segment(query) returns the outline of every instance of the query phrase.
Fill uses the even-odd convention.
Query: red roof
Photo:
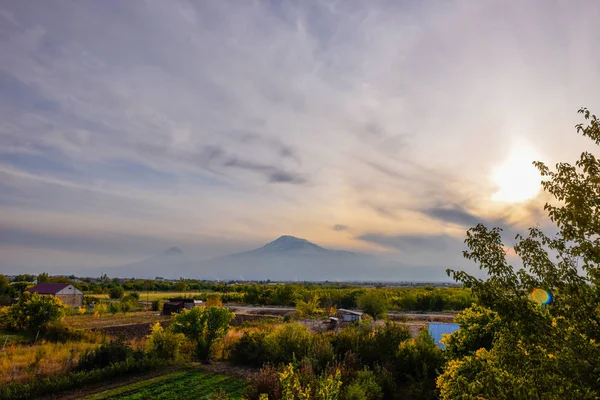
[[[62,283],[41,283],[27,290],[32,293],[47,294],[55,294],[67,287],[70,284]]]

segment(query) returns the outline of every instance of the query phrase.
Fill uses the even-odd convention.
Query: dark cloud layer
[[[385,247],[402,251],[424,252],[423,251],[431,252],[441,251],[455,248],[460,252],[461,240],[453,236],[442,234],[403,234],[391,235],[376,233],[369,233],[358,236],[356,239],[375,244]]]

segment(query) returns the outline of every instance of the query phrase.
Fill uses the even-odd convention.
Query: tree
[[[209,294],[206,299],[206,307],[222,307],[223,304],[220,296],[216,294]]]
[[[488,229],[480,224],[467,232],[465,257],[476,262],[489,275],[486,280],[478,279],[462,271],[448,271],[449,275],[472,290],[480,305],[497,314],[497,320],[493,321],[495,332],[490,344],[488,335],[485,345],[473,353],[470,345],[465,347],[468,351],[450,361],[438,381],[441,399],[476,398],[513,399],[517,398],[572,399],[591,399],[600,397],[600,386],[596,378],[600,368],[600,305],[599,291],[600,275],[600,162],[590,152],[583,152],[576,164],[558,163],[554,171],[539,161],[534,163],[544,179],[541,186],[555,199],[544,206],[551,222],[556,225],[556,233],[552,236],[547,235],[538,227],[530,228],[527,236],[516,235],[514,251],[521,259],[523,268],[516,269],[507,263],[505,246],[499,228]],[[576,125],[577,131],[600,145],[600,120],[586,109],[580,109],[588,125]],[[476,343],[462,325],[458,335],[472,344]],[[480,331],[474,334],[481,338]]]
[[[0,294],[8,294],[10,289],[10,285],[9,281],[7,277],[1,274],[0,275]]]
[[[57,297],[51,296],[41,296],[36,293],[23,292],[17,303],[8,308],[8,327],[20,331],[35,332],[38,330],[44,331],[49,325],[62,319],[64,315],[64,307],[61,301]]]
[[[153,325],[150,335],[148,335],[147,346],[149,353],[161,359],[169,360],[170,359],[176,359],[179,353],[179,348],[182,342],[183,336],[182,334],[177,334],[173,333],[168,329],[164,329],[159,322],[158,322]]]
[[[233,319],[235,315],[227,308],[213,307],[195,307],[189,310],[184,310],[173,317],[172,328],[174,333],[181,333],[196,343],[196,356],[203,361],[209,361],[212,347],[216,340],[224,336],[228,332],[230,323]]]
[[[357,301],[358,305],[362,310],[365,313],[371,316],[375,320],[383,318],[386,316],[388,308],[388,303],[386,298],[384,294],[377,290],[368,290],[359,297]]]
[[[181,292],[185,292],[189,290],[189,284],[188,286],[182,278],[181,280],[177,281],[175,286],[176,286],[177,291]]]
[[[50,280],[49,274],[47,272],[43,272],[37,276],[37,280],[40,284],[41,283],[49,282]]]
[[[112,299],[121,299],[124,295],[124,290],[122,286],[115,286],[111,288],[109,292],[109,297]]]

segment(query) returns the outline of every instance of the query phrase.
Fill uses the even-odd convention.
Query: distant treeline
[[[42,274],[37,277],[30,275],[21,275],[12,279],[16,282],[31,282],[35,280],[47,282],[69,282],[88,295],[101,294],[109,294],[114,287],[121,287],[124,291],[137,292],[172,292],[177,295],[194,292],[194,297],[204,300],[211,293],[217,294],[224,303],[235,303],[255,305],[288,306],[296,306],[297,301],[310,301],[318,298],[318,306],[324,308],[358,308],[357,299],[365,292],[375,290],[385,295],[389,308],[406,311],[429,311],[462,310],[470,306],[475,300],[470,290],[463,288],[439,288],[428,286],[409,288],[381,287],[377,288],[341,283],[246,283],[213,282],[187,279],[175,281],[133,279],[129,280],[110,279],[106,277],[99,279],[77,279],[73,277],[50,277],[46,274]]]

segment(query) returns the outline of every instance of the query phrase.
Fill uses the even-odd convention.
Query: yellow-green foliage
[[[77,362],[79,358],[85,351],[97,347],[99,343],[81,342],[51,343],[43,341],[33,346],[27,345],[16,345],[8,346],[2,351],[0,351],[0,384],[14,379],[19,381],[28,379],[40,374],[47,375],[69,371]]]
[[[293,399],[304,400],[312,399],[319,400],[337,400],[339,396],[340,390],[342,383],[340,370],[337,368],[333,374],[323,376],[318,378],[312,387],[310,383],[302,383],[298,373],[290,362],[279,374],[281,389],[281,398],[287,400],[295,400]]]
[[[177,358],[179,353],[179,349],[185,338],[183,334],[176,334],[167,329],[164,329],[158,322],[153,325],[152,330],[149,336],[146,344],[149,353],[159,358],[167,360],[171,359],[172,360]]]
[[[319,298],[317,294],[312,294],[306,301],[302,300],[296,300],[296,310],[298,317],[303,318],[320,315],[323,314],[323,310],[319,306]]]

